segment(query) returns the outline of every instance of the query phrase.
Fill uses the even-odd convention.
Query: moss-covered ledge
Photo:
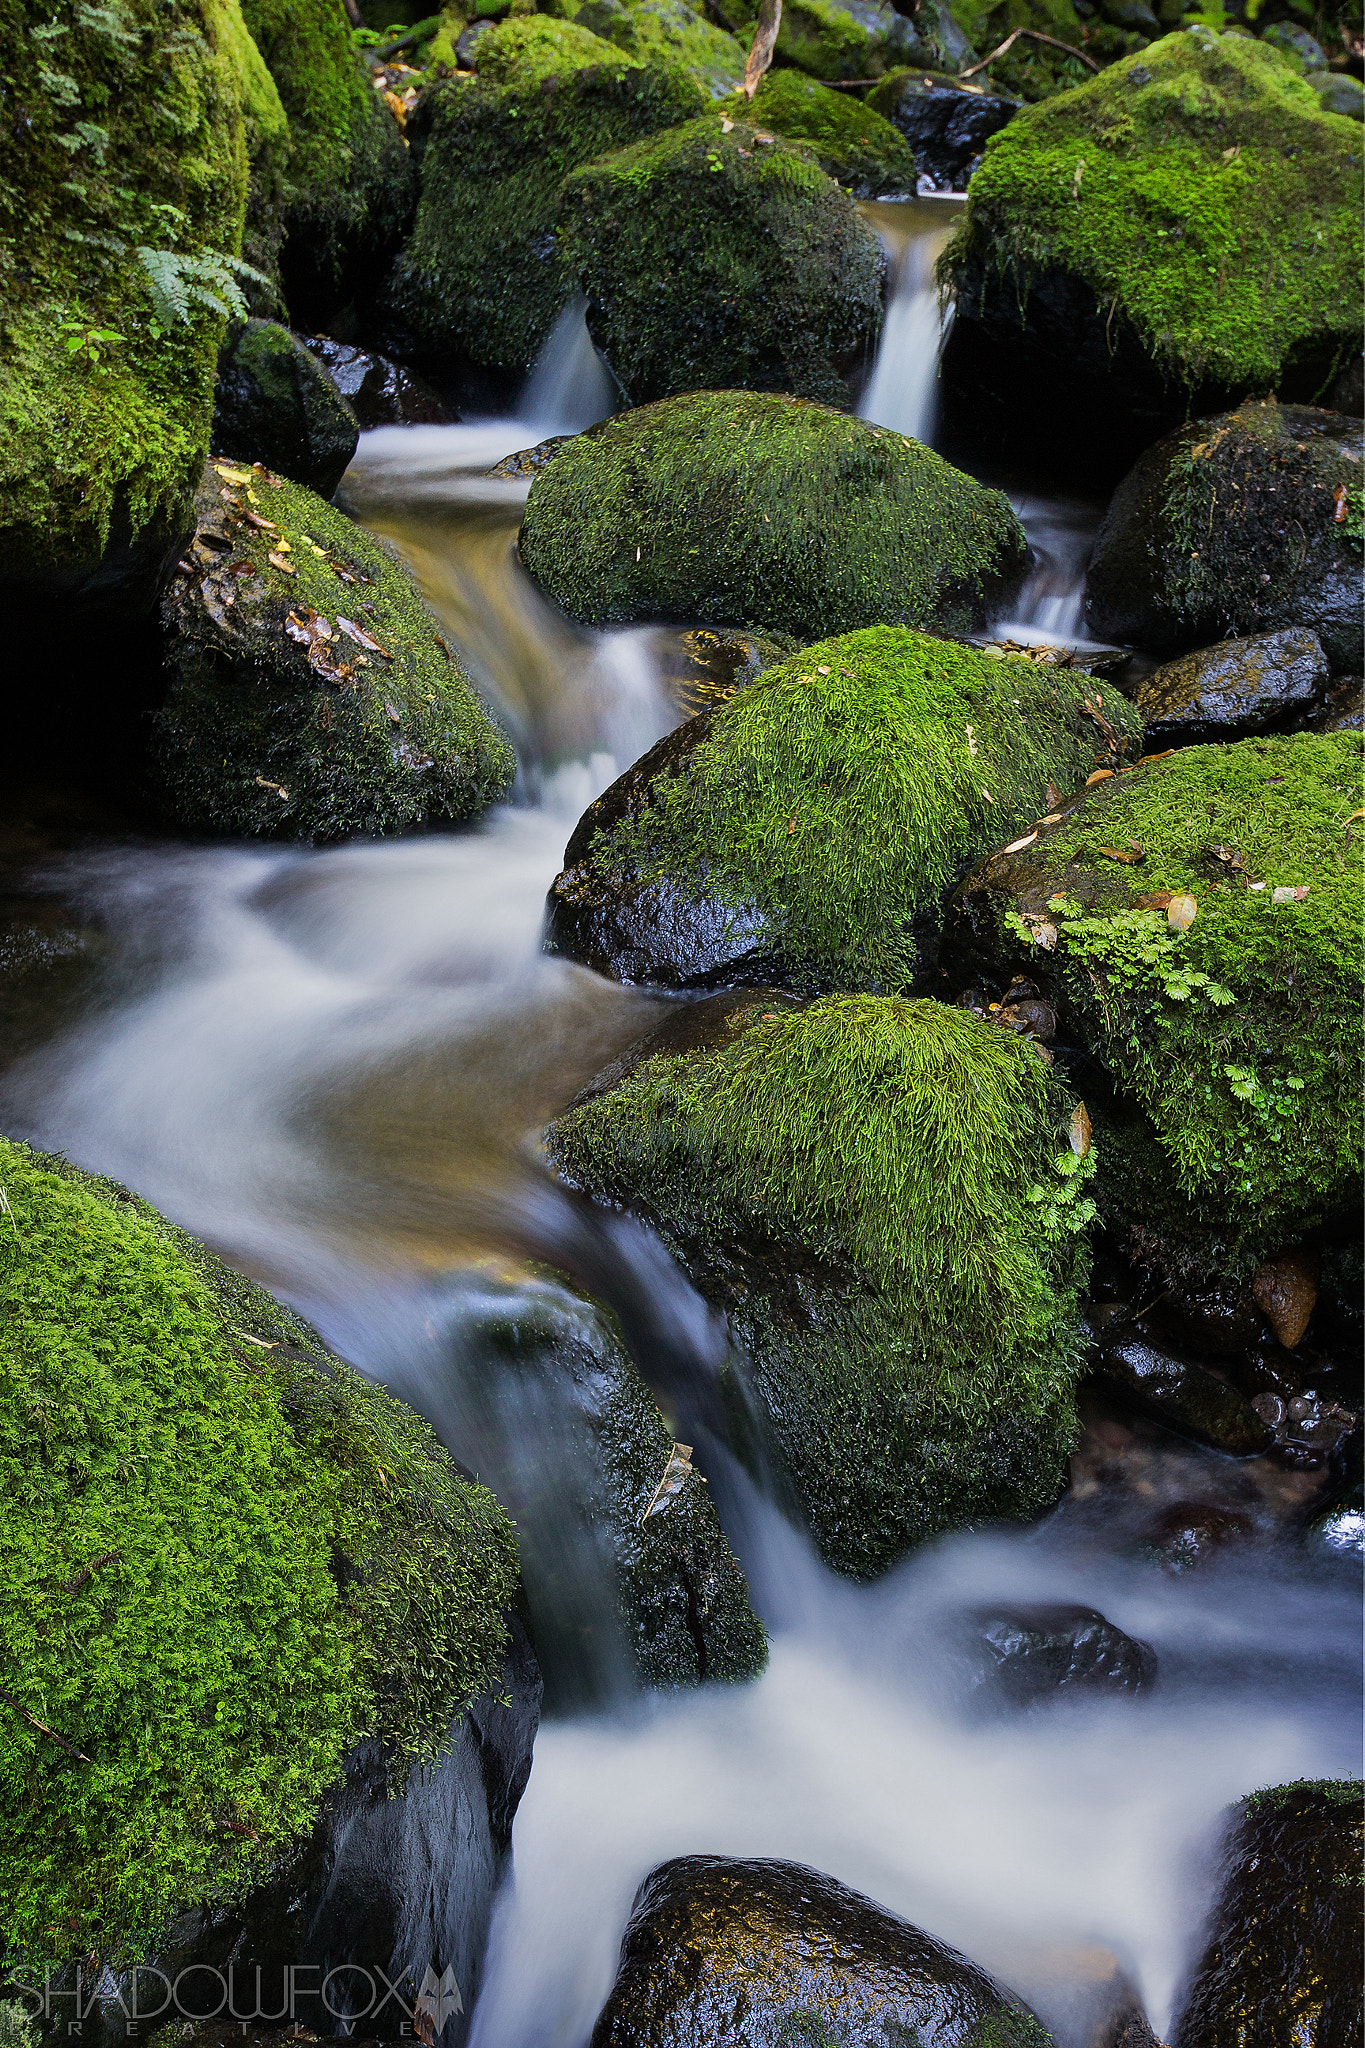
[[[514,1531],[492,1496],[464,1479],[422,1419],[327,1352],[313,1330],[122,1188],[0,1139],[7,1230],[0,1246],[0,1454],[6,1508],[0,1542],[0,1877],[8,1956],[136,1958],[177,1911],[239,1895],[312,1820],[349,1747],[368,1734],[385,1744],[394,1779],[443,1750],[454,1719],[498,1678],[517,1572]]]

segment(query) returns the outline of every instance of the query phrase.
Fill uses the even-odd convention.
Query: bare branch
[[[983,70],[1009,50],[1016,40],[1022,36],[1044,43],[1077,58],[1093,72],[1099,72],[1100,65],[1083,52],[1064,42],[1043,32],[1024,27],[1015,29],[1002,43],[985,58],[956,75],[961,79],[966,79]]]
[[[68,1754],[76,1760],[89,1763],[93,1760],[74,1747],[34,1715],[8,1692],[0,1687],[0,1699],[9,1705],[36,1729],[45,1734]]]
[[[763,77],[771,64],[782,15],[782,0],[761,0],[745,71],[742,89],[746,98],[751,101]]]

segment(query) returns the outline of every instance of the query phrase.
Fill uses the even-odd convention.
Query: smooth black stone
[[[1269,1449],[1274,1435],[1239,1393],[1201,1365],[1152,1340],[1141,1324],[1127,1324],[1106,1338],[1093,1369],[1097,1377],[1117,1399],[1180,1434],[1236,1457],[1254,1455]]]
[[[1147,722],[1145,744],[1149,752],[1182,745],[1232,741],[1266,732],[1297,729],[1326,698],[1330,679],[1328,662],[1316,634],[1305,628],[1290,628],[1274,633],[1224,641],[1185,656],[1156,670],[1138,689],[1136,701]]]
[[[979,1611],[975,1617],[982,1657],[975,1686],[995,1691],[1014,1707],[1029,1706],[1064,1693],[1135,1695],[1151,1688],[1157,1676],[1157,1656],[1150,1646],[1127,1635],[1098,1611],[1075,1605],[1031,1605]]]
[[[457,418],[427,383],[413,371],[385,357],[323,335],[298,337],[322,364],[365,430],[387,425],[450,424]]]

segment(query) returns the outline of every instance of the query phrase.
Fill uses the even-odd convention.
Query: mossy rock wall
[[[850,94],[839,93],[791,68],[769,70],[750,103],[738,98],[727,108],[732,117],[738,116],[812,149],[825,173],[859,198],[915,194],[917,173],[914,153],[888,120]]]
[[[516,769],[511,744],[490,717],[394,551],[309,491],[261,469],[225,462],[207,465],[196,504],[197,534],[162,604],[170,687],[156,718],[154,746],[162,782],[177,820],[194,830],[319,840],[390,833],[465,818],[507,791]]]
[[[881,324],[886,259],[876,237],[806,149],[757,126],[716,112],[586,165],[565,183],[557,233],[561,257],[588,297],[588,328],[630,405],[692,390],[732,387],[787,391],[842,407],[850,402],[849,376],[871,358]]]
[[[345,1752],[365,1734],[381,1740],[399,1784],[407,1767],[440,1756],[455,1718],[499,1675],[516,1577],[515,1535],[490,1494],[463,1479],[422,1420],[327,1352],[313,1331],[122,1188],[0,1139],[0,1170],[13,1223],[0,1252],[0,1446],[7,1510],[1,1535],[4,1687],[12,1702],[0,1723],[0,1875],[8,1956],[137,1958],[176,1912],[237,1896],[310,1824]]]
[[[778,983],[800,989],[902,990],[933,965],[943,900],[952,884],[981,852],[1032,826],[1059,794],[1076,791],[1096,766],[1136,752],[1141,718],[1112,688],[1094,705],[1095,681],[1082,673],[1006,658],[885,625],[817,644],[783,663],[661,743],[653,775],[633,769],[587,811],[566,851],[566,867],[551,890],[550,945],[607,973],[672,986]],[[721,945],[717,961],[698,970],[688,947],[693,932],[719,922],[741,930],[748,954]],[[633,973],[623,959],[628,935],[640,950]]]
[[[519,376],[529,370],[573,289],[572,272],[552,242],[562,181],[578,166],[627,142],[697,115],[708,96],[676,63],[643,63],[574,23],[530,15],[500,24],[481,38],[478,82],[450,81],[433,89],[422,161],[422,194],[413,232],[396,266],[385,300],[383,322],[395,345],[436,373],[469,363]]]
[[[520,536],[521,560],[548,595],[573,617],[601,627],[657,619],[742,625],[758,622],[805,640],[884,621],[967,630],[984,620],[987,603],[1021,572],[1027,556],[1025,537],[1003,494],[985,489],[917,442],[823,406],[784,396],[732,391],[684,395],[607,420],[568,443],[534,479]]]
[[[706,1297],[724,1309],[749,1361],[752,1383],[775,1448],[827,1561],[857,1576],[871,1576],[916,1542],[979,1519],[1041,1513],[1059,1492],[1075,1421],[1069,1392],[1078,1365],[1077,1294],[1088,1266],[1082,1230],[1094,1211],[1081,1192],[1085,1172],[1064,1137],[1068,1106],[1039,1048],[989,1023],[931,1002],[841,995],[798,1007],[758,995],[722,1006],[706,1043],[686,1053],[648,1052],[614,1087],[562,1115],[547,1133],[551,1156],[568,1179],[599,1200],[627,1205],[657,1228]]]
[[[1101,1197],[1112,1219],[1137,1231],[1139,1248],[1172,1271],[1246,1272],[1287,1238],[1348,1206],[1357,1196],[1361,1141],[1361,867],[1362,735],[1343,732],[1249,739],[1233,745],[1183,749],[1100,784],[1022,851],[994,855],[961,887],[945,933],[945,958],[955,977],[1002,985],[1020,971],[1042,985],[1062,1010],[1066,1028],[1107,1071],[1116,1098]],[[1196,915],[1183,931],[1169,915],[1171,899],[1192,899]]]

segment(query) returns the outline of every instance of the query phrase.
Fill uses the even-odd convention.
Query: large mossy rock
[[[263,470],[212,462],[205,470],[196,504],[197,532],[161,605],[170,683],[155,723],[155,753],[174,815],[192,830],[326,840],[362,833],[372,836],[465,818],[507,791],[516,769],[512,747],[485,709],[394,551],[309,491]]]
[[[374,289],[408,223],[415,197],[415,173],[403,132],[358,57],[341,0],[244,0],[242,13],[277,87],[288,120],[291,146],[285,174],[285,238],[279,259],[292,323],[310,328],[327,326],[356,296]]]
[[[0,15],[0,63],[15,112],[0,125],[0,578],[9,626],[70,627],[76,610],[116,624],[151,609],[163,569],[190,529],[192,499],[207,447],[222,315],[185,286],[205,287],[205,259],[238,257],[248,178],[243,59],[247,39],[235,0],[129,0],[122,10],[84,7],[67,23],[38,0],[10,0]],[[162,283],[160,300],[138,251],[145,249]]]
[[[902,134],[882,114],[851,95],[839,93],[791,68],[768,70],[750,103],[737,98],[729,113],[812,149],[825,173],[857,197],[900,196],[916,194],[917,159]]]
[[[253,319],[230,328],[219,357],[211,440],[213,454],[266,465],[325,497],[332,496],[355,452],[359,436],[358,420],[321,362],[286,328],[267,320]]]
[[[713,99],[728,96],[743,80],[747,45],[682,0],[586,0],[573,17],[580,26],[613,43],[640,62],[677,64],[689,71]]]
[[[533,482],[520,537],[521,560],[549,596],[573,617],[600,626],[659,620],[766,626],[808,640],[885,621],[969,631],[1027,562],[1024,533],[1003,494],[985,489],[916,441],[825,407],[777,395],[733,391],[689,394],[609,419],[566,444]]]
[[[592,2034],[592,2048],[696,2048],[723,2041],[727,2048],[769,2048],[774,2042],[814,2048],[829,2044],[933,2041],[935,2048],[1049,2048],[1050,2034],[1021,2002],[962,1954],[821,1873],[794,1863],[697,1855],[674,1859],[651,1871],[636,1895],[623,1941],[617,1980]]]
[[[1077,790],[1095,767],[1097,740],[1108,761],[1110,745],[1088,709],[1096,684],[1082,673],[989,656],[897,627],[875,627],[810,647],[669,735],[591,806],[574,833],[550,896],[549,946],[618,979],[681,988],[780,984],[802,989],[902,990],[933,964],[943,899],[968,864],[1045,813],[1056,794]],[[1111,690],[1104,711],[1112,732],[1135,747],[1141,719]]]
[[[420,1418],[327,1353],[314,1332],[123,1189],[1,1140],[0,1165],[12,1227],[0,1251],[0,1443],[6,1510],[0,1534],[3,1686],[13,1705],[0,1722],[0,1877],[9,1957],[136,1957],[176,1913],[238,1893],[307,1832],[346,1755],[365,1737],[380,1742],[395,1786],[409,1768],[439,1763],[457,1717],[500,1676],[517,1573],[513,1527],[490,1493],[464,1479]]]
[[[601,1078],[601,1089],[558,1118],[546,1136],[560,1173],[597,1200],[627,1206],[659,1231],[704,1295],[724,1311],[745,1354],[771,1446],[828,1563],[855,1576],[872,1576],[917,1542],[980,1519],[1039,1514],[1057,1497],[1075,1424],[1070,1391],[1079,1359],[1078,1292],[1089,1264],[1082,1230],[1094,1210],[1080,1192],[1087,1173],[1066,1142],[1068,1109],[1045,1056],[1032,1041],[935,1002],[857,996],[825,998],[804,1007],[770,994],[712,998],[696,1018],[685,1010]]]
[[[1361,579],[1365,489],[1365,431],[1360,420],[1312,408],[1271,403],[1248,402],[1229,414],[1184,425],[1146,451],[1118,487],[1100,528],[1088,578],[1086,612],[1092,630],[1163,656],[1179,654],[1218,638],[1266,633],[1292,625],[1316,634],[1335,672],[1360,673],[1362,647]]]
[[[1308,1781],[1254,1793],[1234,1807],[1222,1858],[1221,1885],[1208,1930],[1207,1943],[1186,1996],[1173,2038],[1174,2048],[1282,2048],[1293,2041],[1317,2048],[1348,2048],[1360,2038],[1362,1986],[1362,1787],[1358,1780]]]
[[[1233,745],[1185,748],[1100,784],[1022,850],[994,855],[959,889],[945,930],[944,957],[956,978],[1002,989],[1017,973],[1029,976],[1062,1013],[1062,1036],[1084,1047],[1106,1072],[1115,1097],[1105,1121],[1099,1197],[1114,1220],[1133,1227],[1137,1249],[1168,1272],[1245,1274],[1287,1237],[1349,1205],[1357,1193],[1361,1137],[1361,866],[1361,734],[1344,732],[1249,739]]]
[[[1274,50],[1245,36],[1194,29],[1167,37],[1076,90],[1026,110],[990,142],[972,185],[963,230],[942,259],[958,305],[943,368],[950,425],[1000,456],[1002,449],[1113,479],[1147,445],[1194,410],[1207,413],[1252,390],[1309,398],[1358,343],[1362,140],[1357,125],[1323,111],[1315,93]]]
[[[777,390],[841,406],[851,403],[850,374],[870,360],[881,326],[886,261],[881,245],[848,196],[821,169],[811,152],[754,124],[717,111],[584,165],[565,183],[558,229],[560,254],[588,298],[588,329],[631,406],[700,388]]]
[[[477,82],[453,80],[436,86],[430,96],[422,161],[422,190],[416,221],[388,287],[382,320],[398,354],[445,373],[466,362],[519,376],[529,370],[574,288],[572,269],[553,242],[562,182],[577,167],[654,131],[690,120],[708,103],[704,89],[673,61],[644,63],[578,25],[541,16],[515,17],[489,30],[479,41]]]

